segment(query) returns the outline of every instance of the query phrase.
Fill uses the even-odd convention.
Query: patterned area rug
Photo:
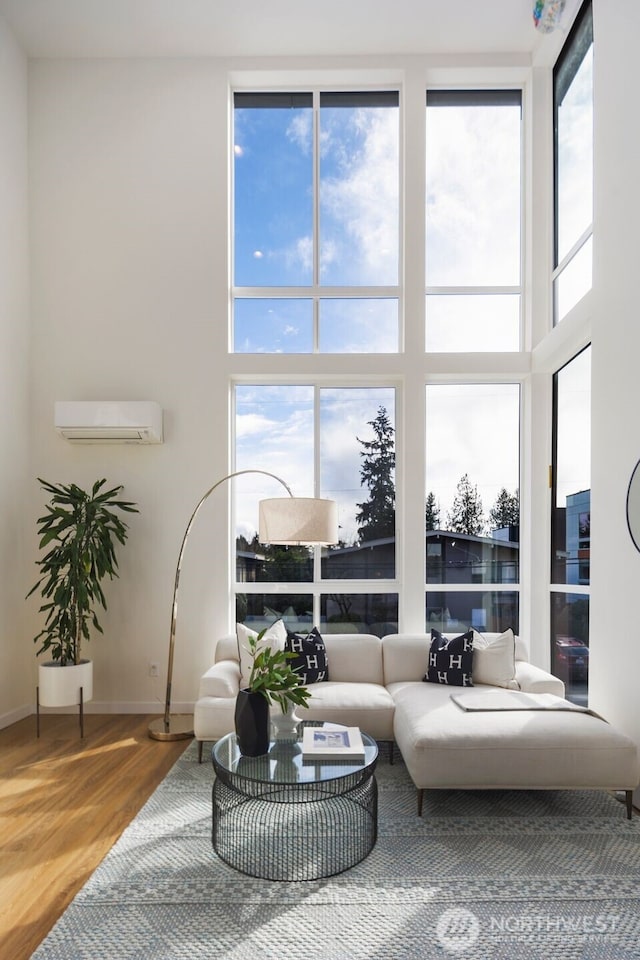
[[[422,820],[416,817],[416,793],[399,756],[391,766],[384,748],[378,761],[379,837],[372,854],[359,865],[331,879],[293,883],[256,880],[238,873],[215,856],[211,843],[211,763],[198,764],[194,743],[185,752],[32,957],[39,960],[423,960],[461,956],[462,960],[594,960],[638,960],[640,956],[640,816],[627,821],[623,804],[605,792],[433,791],[426,793]]]

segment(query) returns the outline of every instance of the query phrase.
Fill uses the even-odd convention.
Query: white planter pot
[[[82,688],[82,702],[85,703],[93,698],[93,662],[85,659],[81,663],[63,666],[53,661],[38,664],[39,694],[39,702],[40,706],[54,707],[74,705],[80,704],[80,692]]]

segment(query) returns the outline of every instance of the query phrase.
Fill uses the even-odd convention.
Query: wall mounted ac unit
[[[67,440],[78,443],[135,443],[140,444],[163,443],[162,419],[162,409],[158,403],[151,401],[56,401],[54,417],[56,431]]]

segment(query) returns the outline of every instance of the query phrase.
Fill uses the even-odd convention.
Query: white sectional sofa
[[[563,682],[529,662],[526,646],[520,638],[515,638],[515,653],[508,668],[497,644],[499,635],[486,634],[482,655],[474,651],[473,686],[463,688],[424,681],[431,638],[426,634],[394,634],[381,638],[366,634],[324,634],[330,680],[308,685],[312,695],[307,708],[297,708],[304,720],[327,720],[359,727],[378,740],[397,744],[418,791],[419,816],[424,789],[611,789],[625,792],[630,817],[632,792],[640,780],[637,749],[633,741],[593,714],[562,708]],[[217,642],[215,664],[202,676],[193,722],[201,756],[204,741],[214,741],[234,730],[235,699],[240,685],[240,670],[236,637],[226,637]],[[529,694],[532,708],[504,706],[517,690],[514,700]],[[555,703],[555,708],[540,709],[542,699]],[[452,697],[465,701],[463,709]]]

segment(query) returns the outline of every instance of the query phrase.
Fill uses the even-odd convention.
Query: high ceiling
[[[277,56],[444,53],[526,53],[534,50],[541,39],[532,22],[533,0],[327,0],[137,0],[0,0],[0,14],[4,16],[26,53],[35,57],[219,56]],[[567,0],[567,13],[576,6],[576,0]]]

